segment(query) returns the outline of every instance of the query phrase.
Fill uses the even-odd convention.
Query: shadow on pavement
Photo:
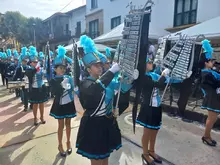
[[[9,118],[6,120],[2,122],[1,121],[0,130],[0,135],[2,135],[12,132],[16,132],[22,130],[26,127],[31,125],[33,121],[33,119],[29,119],[22,123],[16,123],[14,122],[20,119],[24,116],[26,115],[26,113],[22,111],[20,111],[20,112],[16,114],[10,118]]]
[[[66,158],[61,157],[59,153],[56,155],[56,157],[52,165],[65,165],[66,159]],[[61,161],[59,164],[58,162],[61,160]]]
[[[134,159],[134,153],[132,151],[132,147],[126,142],[121,143],[123,144],[122,149],[121,147],[118,151],[114,151],[112,155],[111,153],[111,156],[109,162],[110,165],[130,165],[131,163]],[[114,160],[113,158],[114,156]]]
[[[20,110],[17,108],[22,107],[22,104],[17,104],[15,105],[11,106],[13,107],[8,108],[3,111],[0,111],[0,116],[2,116],[14,114],[18,112]],[[1,105],[0,103],[0,107],[3,107]]]
[[[5,153],[4,151],[4,153],[5,154],[0,156],[1,161],[7,164],[7,165],[11,164],[9,165],[18,165],[22,164],[23,161],[28,154],[34,147],[33,145],[33,147],[28,149],[28,150],[22,152],[18,152],[21,153],[22,154],[18,154],[12,161],[12,156],[16,151],[17,153],[19,149],[20,148],[24,145],[26,144],[24,143],[18,143],[21,145],[13,145],[13,150],[11,150],[7,152],[7,148]],[[32,126],[28,128],[18,136],[13,138],[5,143],[3,146],[7,146],[7,144],[12,144],[14,140],[15,141],[19,141],[16,139],[22,139],[23,136],[28,134],[30,139],[31,139],[35,136],[33,135],[34,131],[38,128],[36,127]],[[4,148],[1,148],[3,149],[4,149]]]

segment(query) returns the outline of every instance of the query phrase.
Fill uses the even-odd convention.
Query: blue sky
[[[1,13],[5,13],[7,11],[19,11],[24,15],[28,17],[32,17],[31,16],[35,17],[39,17],[43,19],[44,19],[61,10],[63,11],[60,12],[65,12],[73,9],[83,5],[86,3],[86,0],[0,0],[0,11]],[[68,4],[70,4],[63,10],[62,9]]]

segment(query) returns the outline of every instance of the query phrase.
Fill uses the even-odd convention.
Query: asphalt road
[[[200,125],[193,123],[185,123],[178,119],[173,119],[163,114],[163,122],[164,124],[158,135],[156,151],[161,156],[172,163],[164,161],[163,165],[173,165],[171,164],[180,165],[220,165],[220,148],[219,146],[212,148],[201,143],[201,136],[204,128]],[[57,149],[57,134],[54,133],[49,135],[44,136],[19,144],[0,149],[0,165],[70,165],[75,164],[73,165],[89,164],[88,160],[76,154],[74,147],[73,154],[64,159],[59,157]],[[118,118],[118,120],[123,136],[123,148],[113,153],[110,158],[110,165],[143,165],[140,156],[142,152],[140,147],[140,143],[142,132],[142,128],[137,126],[136,134],[133,134],[130,113],[127,113]],[[78,128],[77,127],[72,129],[72,139],[73,147],[75,141]],[[220,136],[219,132],[214,132],[214,136],[216,140],[220,140]],[[30,130],[35,128],[31,127]]]

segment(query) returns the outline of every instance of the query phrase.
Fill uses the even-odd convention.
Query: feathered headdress
[[[29,55],[30,61],[37,61],[38,59],[38,53],[36,49],[36,47],[32,46],[30,46],[29,49]]]
[[[65,66],[65,61],[66,57],[65,59],[66,55],[65,56],[66,52],[66,49],[62,46],[58,46],[58,51],[57,49],[58,54],[55,59],[54,62],[56,67],[57,66],[61,65]]]
[[[207,59],[212,59],[213,57],[212,58],[213,50],[213,49],[211,45],[209,40],[206,39],[202,41],[202,47],[203,47],[206,58]]]
[[[7,49],[7,53],[8,57],[11,57],[12,55],[11,49]]]
[[[102,63],[104,64],[108,62],[109,62],[106,56],[103,54],[99,52],[97,52],[97,54]]]
[[[18,54],[17,50],[15,50],[13,51],[14,59],[18,60],[17,59],[19,58],[19,54]]]
[[[27,53],[27,49],[28,51],[27,47],[22,47],[21,49],[21,53],[19,58],[19,62],[21,62],[21,61],[29,58],[28,54]]]
[[[7,59],[7,54],[4,52],[3,51],[2,57],[3,59]]]
[[[106,51],[106,56],[107,58],[111,58],[112,56],[111,57],[111,52],[109,48],[107,46]]]
[[[93,64],[101,62],[97,54],[98,51],[97,50],[95,46],[95,44],[93,40],[87,36],[85,35],[84,35],[80,37],[80,44],[83,48],[84,52],[84,56],[83,56],[82,60],[85,66],[89,67],[92,63]]]
[[[44,55],[43,52],[39,52],[39,60],[43,60],[44,59]]]
[[[60,46],[62,45],[58,46],[58,55],[57,56],[62,59],[63,59],[66,53],[66,49],[62,46]]]

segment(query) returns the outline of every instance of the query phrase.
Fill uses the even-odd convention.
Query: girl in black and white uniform
[[[77,153],[91,160],[91,165],[108,165],[108,158],[113,151],[118,149],[122,146],[121,141],[121,135],[116,119],[112,113],[113,107],[114,90],[119,89],[119,84],[114,78],[115,74],[120,70],[119,64],[114,64],[111,68],[102,75],[102,64],[98,56],[94,47],[94,43],[91,39],[86,36],[82,36],[80,40],[82,45],[84,49],[85,54],[82,60],[90,76],[86,78],[81,82],[79,95],[81,104],[85,111],[81,121],[78,133],[76,145],[77,149]]]
[[[206,126],[204,134],[202,138],[203,142],[210,146],[216,146],[217,142],[211,138],[211,130],[216,121],[218,116],[220,112],[220,74],[213,70],[212,69],[215,62],[215,58],[214,60],[212,56],[213,50],[208,40],[203,40],[202,43],[204,51],[205,52],[201,54],[200,62],[202,70],[201,71],[201,86],[204,96],[203,102],[201,108],[204,109],[208,110],[208,117],[206,121]]]

